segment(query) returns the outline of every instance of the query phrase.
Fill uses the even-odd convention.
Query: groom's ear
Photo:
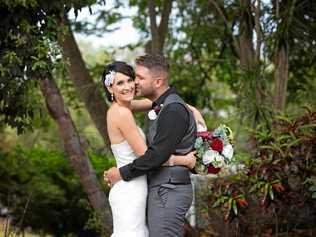
[[[164,84],[164,79],[163,78],[158,76],[158,77],[155,78],[155,82],[154,83],[156,88],[159,88],[163,86]]]

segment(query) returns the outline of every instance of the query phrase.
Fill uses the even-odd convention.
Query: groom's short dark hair
[[[136,64],[147,68],[150,70],[155,73],[161,73],[165,74],[169,79],[169,65],[166,59],[166,58],[161,55],[155,54],[146,54],[142,56],[137,57],[135,61]]]

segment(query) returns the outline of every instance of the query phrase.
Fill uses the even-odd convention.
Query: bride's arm
[[[134,112],[138,112],[147,111],[151,109],[152,105],[152,101],[148,99],[141,99],[139,100],[132,100],[131,105],[131,110]]]
[[[188,104],[187,105],[192,112],[194,116],[197,126],[198,125],[200,124],[206,128],[206,126],[207,128],[206,123],[199,110],[195,108],[195,107]]]
[[[193,151],[185,155],[171,155],[171,156],[168,161],[164,163],[164,166],[169,166],[180,165],[188,167],[189,169],[193,169],[195,167],[196,159],[196,155],[195,157],[196,151]]]
[[[141,99],[139,100],[132,100],[131,105],[131,110],[134,112],[138,112],[147,111],[151,109],[152,105],[152,101],[148,99]],[[192,112],[194,116],[196,123],[199,124],[199,123],[206,127],[206,123],[199,110],[194,107],[194,106],[187,104],[187,105]]]

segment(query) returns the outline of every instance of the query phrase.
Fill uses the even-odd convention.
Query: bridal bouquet
[[[200,174],[205,174],[209,173],[213,174],[217,174],[221,169],[224,165],[228,165],[231,160],[232,160],[234,151],[232,144],[233,134],[230,128],[225,125],[221,125],[212,132],[206,131],[197,131],[197,138],[194,146],[197,152],[197,159],[196,164],[195,171]]]

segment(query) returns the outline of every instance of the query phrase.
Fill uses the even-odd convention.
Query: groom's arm
[[[168,105],[162,110],[157,123],[157,133],[154,139],[153,143],[147,150],[144,155],[136,159],[132,163],[122,167],[119,170],[122,178],[126,181],[130,180],[135,177],[146,174],[150,171],[159,167],[168,160],[173,153],[177,145],[182,139],[189,124],[189,116],[187,111],[184,106],[178,103],[173,103]]]

